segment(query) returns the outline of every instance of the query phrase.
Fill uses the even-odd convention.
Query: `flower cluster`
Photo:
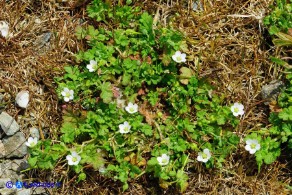
[[[250,154],[253,154],[257,151],[261,149],[259,148],[261,148],[259,143],[258,140],[252,139],[248,139],[247,141],[246,139],[246,144],[245,148],[248,152],[249,151]]]
[[[211,155],[210,150],[206,148],[206,149],[203,150],[203,152],[199,152],[198,155],[197,160],[201,162],[205,162],[204,163],[208,162],[208,161],[211,157]]]
[[[130,132],[131,127],[127,121],[123,122],[125,123],[119,125],[119,131],[121,134],[125,134]]]
[[[37,145],[38,139],[36,137],[32,138],[34,137],[29,137],[27,142],[25,143],[26,145],[27,146],[31,148]]]
[[[64,98],[65,103],[66,102],[70,102],[69,101],[74,99],[74,91],[67,88],[64,88],[62,92],[61,93]]]
[[[134,104],[130,102],[126,108],[125,106],[125,110],[129,113],[132,114],[138,112],[138,105],[136,104]]]
[[[168,164],[170,159],[170,158],[171,157],[166,154],[162,154],[162,156],[157,157],[157,162],[158,160],[159,165],[164,166]]]
[[[178,63],[185,62],[186,62],[186,54],[184,53],[179,52],[181,51],[176,51],[174,55],[172,57],[173,60]]]
[[[66,158],[68,162],[68,165],[78,165],[81,159],[81,157],[77,154],[78,153],[74,151],[70,153],[72,154],[71,155],[67,155]]]
[[[97,62],[94,60],[90,60],[90,62],[87,66],[87,68],[89,71],[90,72],[95,72],[98,68]]]
[[[235,105],[231,106],[231,110],[234,116],[236,116],[236,117],[240,115],[242,116],[244,113],[244,106],[240,103],[235,103],[233,104]]]
[[[125,134],[130,132],[131,126],[126,120],[124,123],[119,125],[119,131],[121,134]],[[134,104],[130,102],[125,109],[128,113],[133,114],[137,112],[138,112],[138,105],[136,104]]]

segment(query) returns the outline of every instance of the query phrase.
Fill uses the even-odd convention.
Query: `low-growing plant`
[[[202,162],[209,168],[214,167],[222,167],[225,160],[237,147],[240,138],[234,133],[239,121],[238,116],[244,113],[242,104],[235,103],[232,107],[227,106],[223,96],[216,95],[212,87],[203,79],[198,79],[194,69],[187,65],[187,47],[183,33],[169,27],[163,27],[155,22],[152,16],[146,12],[142,12],[141,8],[132,6],[130,1],[125,5],[118,4],[114,5],[101,0],[94,0],[89,6],[87,10],[90,16],[98,22],[99,26],[80,27],[76,29],[76,34],[79,39],[86,39],[89,46],[88,50],[79,52],[76,57],[80,65],[65,67],[65,76],[55,79],[59,86],[57,92],[65,102],[74,101],[65,105],[60,141],[46,139],[31,147],[29,162],[32,167],[46,169],[53,168],[58,163],[64,163],[66,158],[68,163],[79,176],[78,181],[86,179],[85,168],[94,168],[106,177],[121,181],[123,185],[123,190],[127,189],[129,180],[138,178],[144,174],[149,174],[159,179],[160,186],[165,188],[175,183],[182,192],[188,187],[188,175],[186,170],[195,163]],[[75,104],[73,109],[70,104]]]
[[[292,151],[292,103],[291,99],[292,87],[292,75],[290,72],[287,76],[288,81],[289,81],[287,86],[285,90],[279,95],[278,100],[278,104],[275,104],[273,109],[270,114],[269,121],[271,123],[271,127],[262,129],[247,136],[246,139],[253,139],[257,140],[260,144],[260,150],[256,154],[256,160],[260,169],[263,163],[268,164],[272,163],[279,157],[281,153],[281,147],[287,146]]]
[[[269,118],[269,122],[271,123],[268,128],[263,128],[246,136],[245,140],[256,140],[259,144],[260,148],[255,153],[257,163],[259,167],[259,171],[263,163],[270,164],[274,162],[279,157],[281,153],[281,148],[286,146],[292,150],[292,97],[291,99],[292,91],[292,75],[290,71],[290,67],[287,62],[277,58],[271,56],[271,61],[283,67],[287,68],[287,84],[285,89],[283,89],[278,98],[278,102],[273,102],[270,104],[271,112]],[[276,46],[287,46],[291,45],[291,35],[285,34],[292,25],[292,5],[285,0],[276,0],[277,7],[273,7],[273,11],[264,20],[265,25],[269,27],[269,31],[271,35],[275,35],[279,37],[279,39],[275,39],[274,42]]]
[[[269,33],[272,35],[281,32],[287,33],[288,29],[291,28],[292,28],[292,1],[290,0],[290,2],[289,4],[289,0],[277,0],[275,1],[276,5],[274,6],[272,6],[272,11],[269,15],[264,18],[264,24],[269,27]]]

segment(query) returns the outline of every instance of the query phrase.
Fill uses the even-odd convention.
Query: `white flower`
[[[181,51],[176,51],[174,55],[172,57],[173,60],[178,63],[185,62],[186,62],[186,54],[184,53],[179,52]]]
[[[106,173],[106,168],[103,166],[102,165],[99,169],[99,173],[103,174]]]
[[[94,60],[90,60],[90,62],[87,66],[87,69],[90,71],[88,72],[93,72],[97,70],[98,68],[97,62]]]
[[[29,92],[27,91],[20,91],[16,96],[15,100],[18,106],[22,108],[26,108],[28,104],[29,100]]]
[[[74,96],[74,91],[72,90],[67,89],[69,88],[64,88],[62,92],[61,93],[63,97],[64,95],[64,101],[67,102],[71,100],[73,100]]]
[[[159,165],[164,166],[168,164],[170,159],[170,158],[171,157],[166,154],[162,154],[162,156],[158,157],[157,156],[157,160],[159,164]]]
[[[208,150],[207,148],[202,151],[204,152],[199,152],[198,155],[197,160],[205,163],[211,158],[211,154],[209,150],[209,148]]]
[[[231,110],[234,116],[243,115],[244,113],[244,109],[243,111],[244,107],[241,103],[235,103],[233,104],[235,105],[231,106]]]
[[[130,104],[129,102],[127,107],[125,107],[125,109],[126,111],[131,114],[138,112],[138,105],[136,104],[134,104],[130,102]]]
[[[78,165],[81,159],[81,157],[74,151],[70,153],[72,154],[71,155],[67,155],[66,158],[68,160],[68,164],[71,165]]]
[[[4,21],[0,21],[0,31],[2,36],[6,38],[8,36],[9,28],[8,24]]]
[[[27,142],[25,143],[26,145],[27,146],[31,148],[35,146],[37,144],[38,140],[35,136],[35,138],[31,137],[29,137]]]
[[[119,132],[122,134],[129,133],[131,128],[131,127],[127,121],[123,122],[125,123],[119,125]]]
[[[248,152],[249,151],[250,154],[254,154],[256,151],[260,150],[260,145],[258,141],[259,140],[253,139],[248,139],[247,141],[246,139],[246,144],[245,148]]]

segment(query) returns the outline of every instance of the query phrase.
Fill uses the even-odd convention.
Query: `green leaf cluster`
[[[56,79],[58,86],[57,92],[62,99],[61,91],[66,87],[74,91],[73,105],[84,110],[68,112],[63,116],[63,123],[60,130],[62,134],[60,138],[60,143],[67,147],[57,153],[53,160],[48,160],[54,167],[57,159],[64,158],[72,148],[79,153],[82,159],[79,165],[72,168],[79,175],[78,180],[85,179],[84,165],[89,164],[95,169],[105,166],[106,170],[102,175],[122,182],[124,191],[128,188],[128,182],[146,173],[158,178],[162,187],[167,187],[174,184],[183,192],[188,187],[188,177],[185,170],[194,160],[189,157],[206,148],[210,149],[212,157],[205,166],[210,167],[222,167],[226,157],[236,149],[239,139],[234,132],[239,120],[231,114],[230,107],[226,105],[224,96],[220,96],[213,92],[213,87],[205,80],[197,78],[195,70],[186,64],[179,64],[172,60],[171,56],[177,51],[187,52],[187,47],[182,33],[169,27],[164,27],[156,22],[151,14],[142,11],[137,7],[129,6],[130,2],[126,5],[99,0],[93,0],[87,9],[89,16],[96,20],[99,25],[76,28],[76,37],[87,40],[88,49],[84,51],[79,51],[76,57],[79,65],[65,67],[65,76]],[[139,106],[139,112],[130,115],[119,102],[122,98],[126,104],[136,102]],[[164,166],[159,165],[157,157],[167,153],[170,157],[169,165]],[[119,125],[126,121],[131,125],[130,133],[124,134],[119,133]],[[95,59],[98,67],[96,71],[90,73],[87,67],[90,61]],[[31,161],[35,161],[35,165],[44,157],[40,151],[38,154],[31,153]],[[56,143],[48,142],[47,147],[55,146]],[[103,28],[104,24],[111,28]]]
[[[264,18],[264,24],[269,27],[269,32],[272,36],[273,35],[279,32],[283,32],[287,33],[288,29],[291,28],[292,28],[292,1],[290,0],[290,2],[289,4],[289,0],[276,0],[275,3],[276,5],[271,7],[273,11],[270,14]]]

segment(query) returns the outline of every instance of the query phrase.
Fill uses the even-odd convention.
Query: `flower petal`
[[[203,160],[202,156],[200,154],[197,158],[198,161],[202,162]]]

